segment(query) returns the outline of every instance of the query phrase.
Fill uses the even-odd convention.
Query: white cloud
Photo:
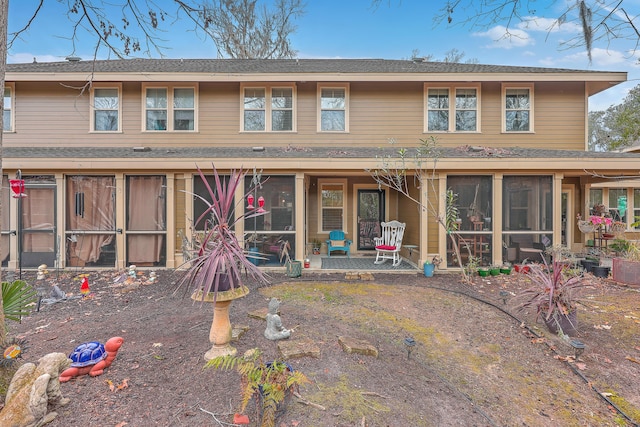
[[[519,48],[535,44],[535,41],[531,38],[527,32],[519,29],[508,29],[503,26],[495,26],[487,31],[474,33],[473,36],[489,38],[494,42],[489,45],[485,45],[485,47],[506,49]]]
[[[611,66],[618,66],[622,65],[627,66],[637,66],[638,54],[625,53],[621,51],[611,49],[593,48],[591,52],[592,60],[591,66],[595,68],[601,67],[604,68],[611,68]],[[588,57],[586,51],[584,51],[563,57],[562,62],[572,63],[581,62],[588,62]]]
[[[572,22],[566,22],[559,25],[557,19],[533,16],[522,17],[522,21],[516,26],[523,30],[536,31],[548,33],[555,33],[559,32],[575,34],[581,32],[581,28]]]
[[[30,53],[18,53],[16,54],[12,54],[7,56],[7,63],[28,63],[36,61],[37,62],[58,62],[62,61],[66,58],[49,55],[37,55]]]

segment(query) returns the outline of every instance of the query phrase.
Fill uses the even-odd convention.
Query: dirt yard
[[[589,276],[594,285],[589,306],[579,312],[580,332],[577,337],[587,348],[577,361],[571,346],[526,315],[510,315],[512,296],[528,282],[523,274],[476,280],[471,286],[461,282],[458,274],[438,274],[430,279],[418,274],[374,274],[374,280],[346,280],[344,274],[304,274],[299,280],[272,273],[272,283],[232,303],[231,323],[250,327],[247,333],[234,343],[240,353],[258,346],[267,358],[277,358],[276,344],[263,337],[265,322],[246,315],[251,311],[266,309],[270,297],[280,298],[283,326],[295,329],[291,340],[309,340],[319,346],[321,356],[288,360],[313,381],[300,389],[301,396],[316,405],[306,405],[294,399],[276,425],[280,427],[346,426],[615,426],[640,424],[640,292]],[[116,283],[119,274],[87,272],[92,294],[88,297],[43,306],[19,324],[9,322],[9,334],[26,337],[28,348],[22,360],[35,361],[48,352],[70,353],[81,342],[122,336],[125,342],[112,366],[100,377],[83,376],[62,385],[63,394],[71,399],[50,426],[228,426],[241,400],[238,374],[203,369],[213,308],[172,293],[177,277],[169,271],[159,271],[157,283],[147,285],[145,275],[132,284]],[[78,273],[52,273],[36,285],[46,290],[54,283],[69,294],[79,295],[81,277]],[[337,338],[349,337],[367,341],[378,349],[379,357],[344,353]],[[416,341],[410,355],[403,341],[409,336]]]

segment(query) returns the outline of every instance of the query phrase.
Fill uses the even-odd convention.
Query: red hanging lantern
[[[22,198],[27,196],[24,192],[25,187],[25,183],[24,179],[10,179],[10,186],[13,193],[12,197],[17,198]]]
[[[263,213],[267,211],[264,209],[265,201],[263,197],[261,195],[258,199],[258,203],[259,207],[257,211],[259,213]]]
[[[250,193],[247,197],[247,200],[248,204],[247,209],[255,209],[255,207],[253,205],[254,200],[254,196],[251,194]]]

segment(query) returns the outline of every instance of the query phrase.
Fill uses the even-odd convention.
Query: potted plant
[[[478,270],[478,275],[481,277],[486,277],[490,275],[490,271],[488,267],[481,266],[483,267],[478,267],[477,272]]]
[[[242,243],[238,240],[234,231],[234,225],[245,219],[264,214],[264,212],[250,211],[245,214],[235,205],[235,193],[239,186],[243,182],[246,172],[242,170],[232,170],[227,178],[219,175],[217,169],[213,165],[213,188],[209,184],[204,174],[198,166],[197,170],[208,192],[208,197],[196,196],[208,206],[195,223],[204,223],[204,230],[195,243],[194,256],[177,269],[183,273],[175,292],[181,289],[195,300],[214,303],[214,314],[209,338],[213,346],[204,356],[208,360],[225,354],[235,354],[236,349],[230,346],[232,330],[229,318],[229,306],[233,300],[248,295],[249,289],[243,284],[246,277],[258,283],[267,283],[266,276],[247,256]],[[253,190],[248,188],[247,195]],[[248,256],[255,257],[255,253]]]
[[[511,264],[506,263],[501,266],[500,267],[500,272],[501,274],[510,275],[512,271],[512,267]]]
[[[322,242],[319,239],[315,238],[312,241],[312,250],[314,255],[320,255],[321,251],[321,246]]]
[[[302,372],[294,370],[288,363],[281,361],[263,362],[260,351],[256,348],[248,351],[241,357],[228,355],[215,358],[207,362],[206,367],[223,370],[235,370],[240,374],[242,389],[241,393],[242,399],[239,412],[244,413],[249,402],[253,397],[256,401],[256,424],[265,427],[273,426],[277,417],[286,407],[286,403],[293,393],[298,392],[299,385],[311,382]]]
[[[424,261],[423,265],[423,269],[425,277],[433,277],[435,268],[435,265],[428,259]]]
[[[489,271],[490,275],[495,276],[501,275],[500,274],[500,266],[496,265],[492,265],[489,269]]]
[[[517,302],[516,309],[523,311],[533,309],[536,313],[536,320],[542,318],[549,330],[554,333],[561,332],[568,335],[576,332],[577,322],[577,307],[582,301],[582,297],[589,286],[582,276],[575,273],[575,270],[567,271],[564,264],[556,260],[553,261],[551,267],[545,260],[543,264],[528,264],[529,272],[528,276],[531,286],[520,292],[513,300]]]

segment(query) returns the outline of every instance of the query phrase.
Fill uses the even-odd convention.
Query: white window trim
[[[317,83],[317,132],[325,134],[328,133],[349,133],[350,111],[350,83]],[[322,109],[321,105],[322,99],[322,89],[344,89],[345,93],[345,130],[332,131],[322,130],[322,121],[321,117]]]
[[[431,84],[425,83],[423,91],[424,124],[423,131],[425,133],[481,133],[481,83],[457,85],[459,84],[444,85],[440,83],[438,84]],[[448,90],[449,102],[449,117],[448,130],[444,131],[432,131],[428,129],[428,93],[429,89],[444,89]],[[460,131],[456,130],[456,108],[455,104],[456,92],[459,89],[475,89],[477,101],[476,108],[476,129],[472,131]]]
[[[240,133],[292,133],[297,132],[297,86],[291,82],[280,82],[276,84],[263,84],[261,83],[241,84],[240,89]],[[244,97],[245,89],[264,89],[265,93],[265,130],[245,130],[244,121]],[[272,130],[272,93],[273,89],[292,89],[292,130]],[[284,110],[286,109],[276,109],[276,111]]]
[[[342,225],[341,229],[346,232],[347,218],[347,203],[348,205],[347,196],[347,179],[318,179],[318,192],[317,196],[318,200],[318,217],[317,230],[318,234],[328,235],[330,231],[323,230],[322,223],[322,213],[323,209],[322,202],[322,189],[324,184],[333,185],[338,184],[342,186],[343,196],[343,204],[342,209],[343,213],[342,218]]]
[[[122,133],[122,83],[114,83],[112,84],[94,84],[91,89],[90,100],[90,133]],[[117,89],[118,93],[118,129],[114,131],[100,131],[95,129],[95,105],[94,101],[95,89]]]
[[[9,128],[8,130],[4,130],[5,123],[3,121],[3,126],[2,133],[15,133],[15,121],[16,113],[15,115],[16,110],[15,99],[16,99],[15,92],[15,83],[11,82],[5,82],[5,89],[9,89],[10,93],[10,100],[11,106],[10,110],[11,112],[10,117]],[[3,92],[3,104],[4,102],[4,90]],[[4,108],[3,111],[4,113]]]
[[[169,132],[176,133],[197,133],[199,128],[199,123],[198,119],[199,115],[199,83],[187,84],[183,83],[177,84],[149,84],[143,83],[142,86],[142,103],[141,101],[142,113],[141,128],[142,132],[155,133],[165,133]],[[167,130],[146,130],[146,93],[147,89],[167,89]],[[174,108],[173,104],[174,92],[175,89],[193,89],[194,93],[194,130],[174,130]]]
[[[535,121],[534,114],[535,109],[534,106],[535,99],[534,92],[534,83],[525,84],[527,83],[503,83],[501,90],[501,127],[502,133],[513,134],[527,134],[534,133],[534,125]],[[507,131],[506,126],[506,93],[507,89],[525,89],[529,90],[530,103],[529,112],[529,131]]]

